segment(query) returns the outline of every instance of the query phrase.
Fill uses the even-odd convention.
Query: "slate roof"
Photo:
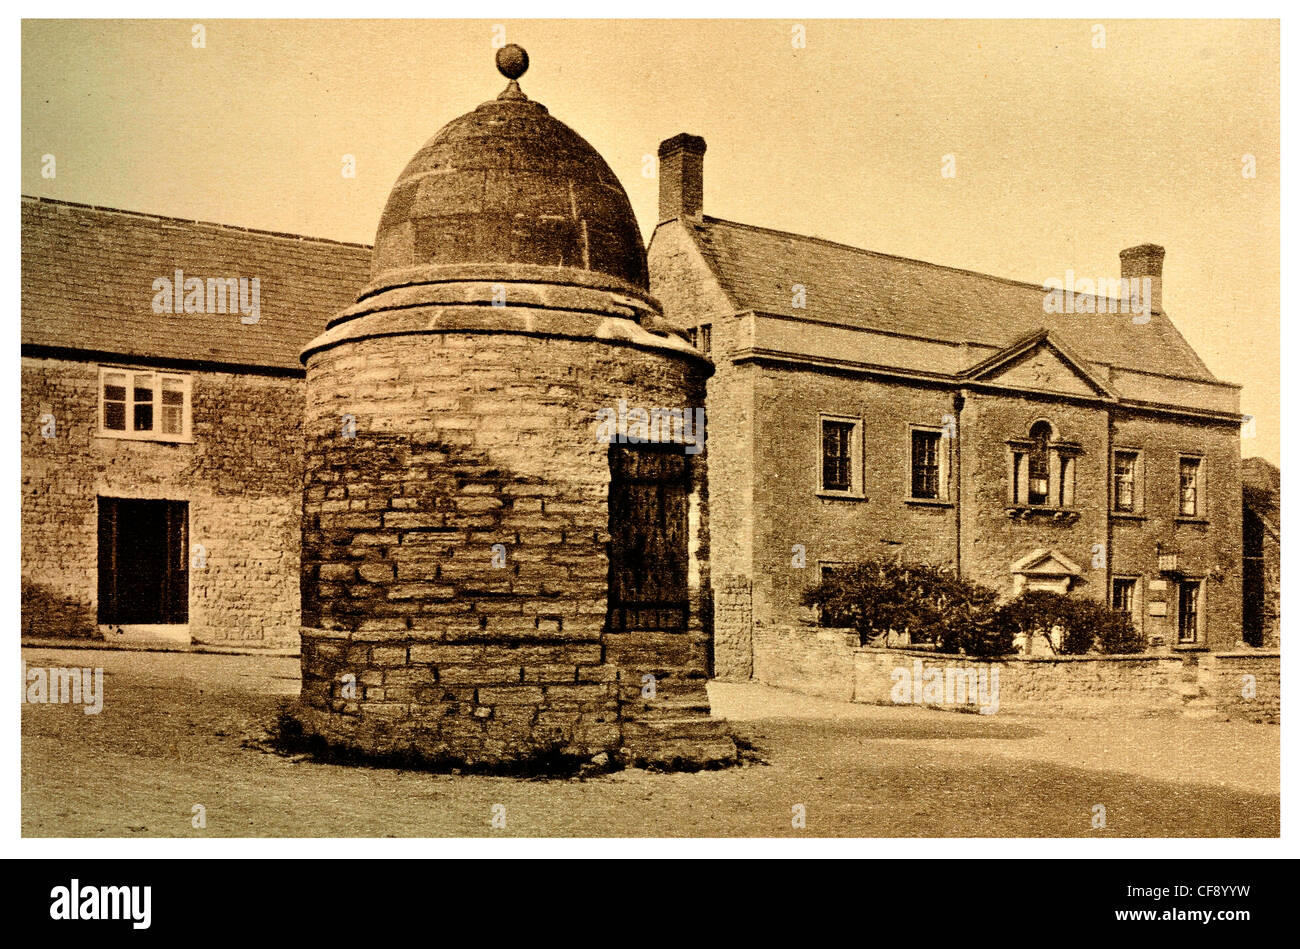
[[[21,341],[25,344],[165,359],[192,360],[301,371],[298,355],[307,342],[324,331],[327,318],[350,304],[368,280],[371,254],[368,246],[138,213],[26,196],[22,197],[22,298]],[[179,267],[187,277],[258,277],[260,282],[260,321],[243,325],[238,314],[153,313],[154,279],[172,276]]]
[[[692,231],[705,258],[737,310],[786,315],[939,341],[967,342],[1004,347],[1033,332],[1047,328],[1084,359],[1130,369],[1215,382],[1215,378],[1166,316],[1157,312],[1146,325],[1135,325],[1128,314],[1048,314],[1043,309],[1045,293],[1041,286],[869,251],[825,240],[703,216],[702,223],[682,222]],[[792,285],[806,287],[806,309],[792,309]]]

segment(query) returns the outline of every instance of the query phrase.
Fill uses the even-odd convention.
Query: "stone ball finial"
[[[520,46],[516,44],[508,44],[498,49],[496,56],[496,65],[500,73],[512,81],[518,80],[527,70],[529,66],[529,60],[527,52]]]

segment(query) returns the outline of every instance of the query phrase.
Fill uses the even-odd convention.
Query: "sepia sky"
[[[22,33],[22,193],[148,212],[370,243],[390,186],[415,151],[445,123],[497,94],[506,83],[493,66],[495,24],[531,55],[522,89],[591,142],[621,178],[647,239],[656,221],[657,182],[642,171],[661,140],[684,130],[706,138],[705,214],[1036,283],[1065,276],[1118,277],[1118,250],[1147,241],[1165,246],[1164,308],[1217,377],[1243,385],[1242,411],[1256,416],[1256,434],[1242,442],[1242,454],[1279,461],[1279,30],[1275,21],[1104,21],[1105,48],[1095,48],[1095,21],[805,21],[806,47],[794,48],[791,20],[717,21],[206,21],[205,49],[191,44],[193,21],[24,21]],[[356,179],[341,176],[343,154],[356,155]],[[41,177],[44,154],[56,156],[56,178]],[[941,177],[944,155],[955,156],[956,178]],[[1242,176],[1247,154],[1255,158],[1255,178]]]

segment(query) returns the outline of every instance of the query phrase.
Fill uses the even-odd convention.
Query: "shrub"
[[[1105,620],[1099,623],[1095,644],[1095,649],[1104,654],[1126,654],[1142,652],[1146,649],[1145,639],[1135,627],[1129,615],[1124,612],[1103,608],[1107,614]]]
[[[1014,651],[1015,631],[997,625],[994,621],[995,610],[990,605],[966,627],[957,640],[941,645],[942,650],[949,652],[961,652],[973,657],[986,658],[993,658],[1005,655]]]
[[[940,650],[984,656],[999,655],[1010,651],[1013,636],[988,624],[997,598],[996,591],[960,577],[948,568],[878,558],[838,569],[803,595],[803,604],[819,607],[821,625],[855,628],[863,645],[891,631],[910,633],[913,642],[934,643]]]
[[[1142,651],[1142,642],[1128,615],[1093,600],[1046,591],[1028,591],[999,608],[991,620],[993,625],[1014,635],[1024,634],[1028,643],[1036,636],[1044,636],[1060,654],[1081,655],[1094,650],[1110,654]],[[1060,639],[1059,647],[1054,643],[1051,635],[1054,629],[1059,630]]]

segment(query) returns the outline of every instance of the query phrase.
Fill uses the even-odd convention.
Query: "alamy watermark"
[[[176,269],[173,278],[159,277],[153,281],[152,288],[155,292],[151,308],[155,314],[176,313],[241,314],[241,323],[248,325],[257,323],[260,319],[260,278],[234,277],[186,277],[181,269]]]
[[[999,670],[995,665],[927,667],[920,659],[916,659],[910,668],[905,666],[896,667],[891,673],[892,686],[890,696],[893,703],[932,706],[953,706],[976,705],[980,714],[990,715],[996,713],[999,707]]]
[[[1049,278],[1043,282],[1044,297],[1043,306],[1044,313],[1067,314],[1086,313],[1133,314],[1132,323],[1143,324],[1149,322],[1152,311],[1152,282],[1150,277],[1134,278],[1076,278],[1073,270],[1067,270],[1064,280]]]
[[[56,920],[128,920],[136,930],[148,929],[151,924],[151,886],[128,885],[108,886],[83,885],[78,878],[73,878],[68,886],[56,886],[50,890],[50,918]]]
[[[85,715],[99,714],[103,707],[103,668],[30,667],[24,659],[22,665],[22,701],[26,704],[82,704]]]
[[[705,439],[705,411],[704,407],[690,408],[653,408],[629,407],[626,399],[620,399],[617,409],[605,407],[597,410],[597,438],[601,443],[638,444],[656,443],[682,444],[687,454],[697,454],[703,450]]]

